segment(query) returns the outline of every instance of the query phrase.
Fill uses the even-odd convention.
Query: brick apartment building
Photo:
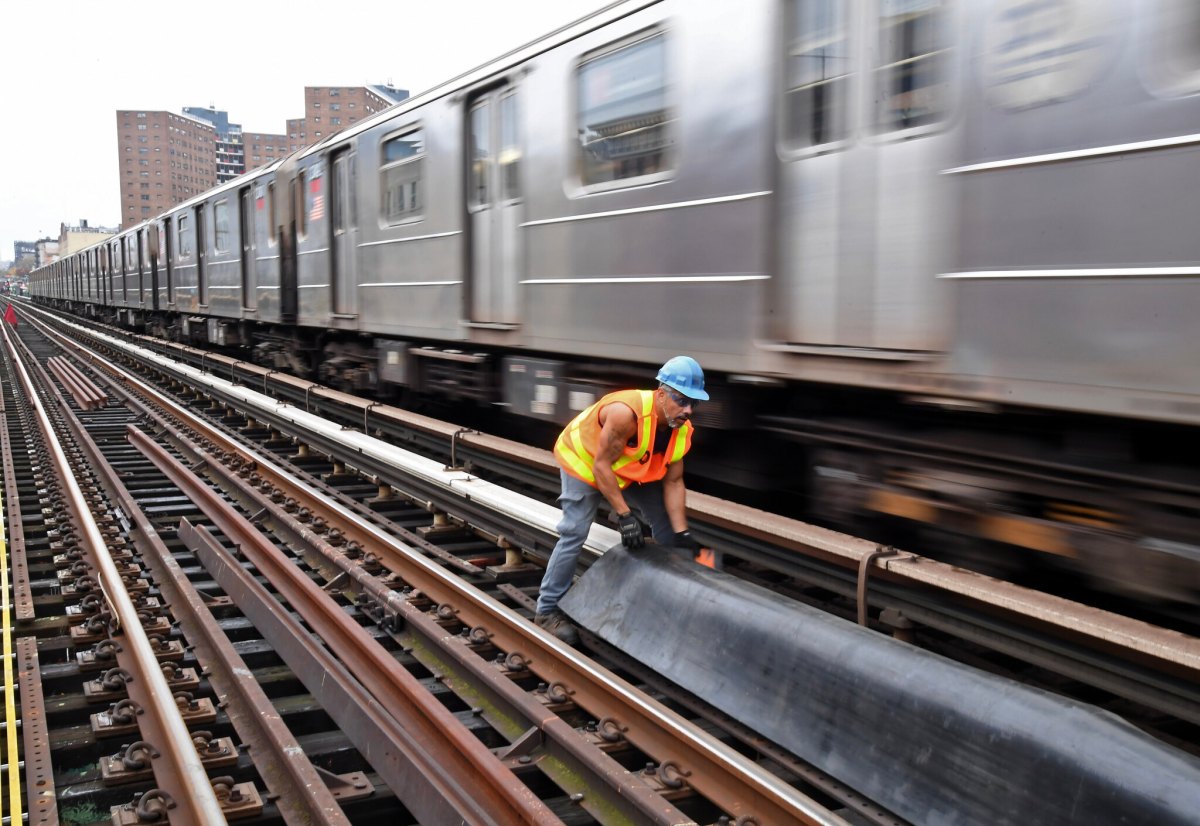
[[[217,185],[216,132],[212,124],[189,116],[162,111],[119,110],[116,114],[120,176],[121,230],[168,210],[172,206]]]
[[[408,92],[387,84],[357,87],[304,87],[305,117],[286,121],[286,135],[243,131],[240,124],[231,123],[226,112],[210,107],[186,107],[182,115],[159,111],[117,111],[122,230],[147,219],[195,195],[312,144],[408,97]]]

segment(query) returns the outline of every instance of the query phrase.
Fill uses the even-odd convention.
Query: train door
[[[276,198],[275,184],[258,182],[254,190],[254,213],[251,219],[253,234],[251,250],[253,269],[247,276],[247,283],[253,289],[247,300],[247,307],[260,318],[267,320],[277,320],[279,313],[279,259],[277,247]]]
[[[303,232],[305,209],[303,189],[304,183],[302,170],[289,169],[287,198],[280,235],[280,320],[284,323],[295,323],[299,309],[298,282],[298,250],[299,238]],[[284,171],[281,167],[280,177]]]
[[[467,199],[469,242],[468,281],[466,293],[466,314],[469,322],[506,325],[519,323],[517,287],[521,269],[520,223],[523,212],[519,185],[521,148],[518,124],[518,99],[516,86],[505,85],[487,90],[472,97],[467,104],[467,137],[464,161]]]
[[[98,296],[100,305],[107,305],[109,293],[108,275],[109,267],[109,255],[108,246],[104,245],[98,251]]]
[[[207,309],[209,301],[208,292],[208,276],[206,266],[208,239],[205,217],[204,204],[195,207],[195,217],[196,231],[195,235],[196,247],[197,289],[198,303],[201,309]]]
[[[162,223],[161,236],[164,242],[163,257],[165,264],[165,276],[166,300],[167,308],[173,308],[175,301],[174,286],[175,282],[174,237],[172,230],[172,222],[170,218],[165,218]]]
[[[122,241],[118,240],[112,243],[112,256],[110,270],[110,278],[112,282],[112,306],[125,306],[126,292],[124,262],[124,247]],[[120,278],[120,296],[118,297],[117,279]]]
[[[137,258],[137,306],[144,309],[146,305],[147,276],[149,272],[148,229],[144,226],[136,232]]]
[[[241,306],[243,310],[254,310],[256,301],[255,240],[254,232],[255,211],[251,201],[250,187],[242,187],[239,192],[239,208],[241,255]]]
[[[354,258],[355,251],[353,201],[353,154],[348,150],[343,150],[333,157],[330,167],[329,197],[330,201],[330,236],[331,252],[330,261],[333,313],[339,315],[353,315],[357,312]]]
[[[147,242],[150,283],[150,299],[151,309],[155,311],[160,309],[159,281],[160,241],[160,232],[158,223],[147,227]]]
[[[865,358],[907,359],[944,348],[947,331],[946,285],[935,276],[949,267],[947,251],[953,247],[955,215],[948,178],[940,174],[956,140],[951,114],[957,5],[944,0],[910,0],[861,4],[840,0],[785,0],[784,15],[783,83],[778,138],[782,162],[776,189],[779,277],[771,280],[770,336],[799,353],[852,354]]]
[[[125,290],[126,306],[136,306],[140,303],[141,273],[141,265],[139,240],[139,231],[136,231],[128,237],[126,242],[125,275]]]

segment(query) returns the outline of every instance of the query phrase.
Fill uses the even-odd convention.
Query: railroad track
[[[1090,701],[1096,689],[1192,725],[1200,724],[1200,658],[1195,637],[962,570],[909,551],[882,556],[876,544],[709,496],[690,493],[689,520],[703,540],[720,550],[715,561],[726,569],[799,595],[815,588],[825,593],[816,597],[855,618],[911,640],[913,625],[999,653],[1051,674],[1060,691],[1064,679],[1083,685]],[[199,349],[136,335],[136,343],[172,361],[191,365],[203,372],[207,392],[229,404],[239,400],[220,380],[261,391],[351,430],[366,432],[474,473],[552,502],[558,491],[558,469],[549,453],[327,388],[296,377]],[[529,556],[547,555],[555,537],[543,530],[520,537],[522,551]],[[289,408],[273,418],[280,424],[290,424]],[[97,333],[129,334],[88,323]],[[586,550],[593,556],[607,546],[602,542]],[[383,461],[373,468],[385,475],[391,470]],[[72,329],[82,334],[84,327],[72,316]],[[176,371],[175,381],[196,379]],[[121,352],[109,343],[109,354]]]
[[[12,367],[26,374],[24,397],[11,406],[37,412],[42,435],[65,444],[42,508],[55,521],[41,554],[33,550],[30,593],[43,661],[25,666],[71,700],[25,711],[71,736],[35,761],[55,767],[53,797],[103,812],[137,792],[119,816],[134,822],[165,814],[180,822],[213,822],[221,816],[281,816],[290,821],[373,817],[402,805],[412,822],[756,822],[841,823],[823,804],[626,682],[545,634],[515,610],[529,599],[514,583],[537,578],[530,565],[508,564],[498,534],[472,532],[447,514],[369,483],[240,414],[203,400],[222,426],[160,396],[133,377],[66,375],[49,339],[27,327],[28,346],[12,342]],[[63,748],[69,748],[79,774],[63,785]],[[108,755],[104,728],[130,742]],[[240,445],[236,436],[262,439],[261,450]],[[112,604],[122,590],[136,595],[123,607]],[[59,493],[79,485],[79,496],[60,501]],[[16,441],[31,443],[30,428],[23,427]],[[208,778],[218,766],[225,774],[209,787]],[[329,794],[303,794],[315,784]],[[49,358],[61,369],[40,371]]]
[[[365,818],[402,804],[416,822],[439,822],[450,816],[483,823],[487,812],[508,812],[495,823],[556,817],[573,822],[834,822],[847,805],[884,824],[899,821],[732,723],[611,653],[611,663],[653,696],[540,633],[527,620],[540,569],[529,565],[552,544],[553,509],[504,492],[463,471],[446,475],[445,464],[491,465],[534,487],[545,486],[540,451],[503,451],[499,442],[304,384],[303,409],[253,402],[251,387],[280,384],[299,396],[297,380],[208,356],[209,374],[144,361],[140,379],[97,370],[100,360],[118,361],[116,346],[93,335],[104,355],[63,357],[38,328],[29,362],[54,364],[37,382],[63,388],[72,403],[59,406],[62,420],[76,419],[74,452],[91,469],[108,462],[117,468],[88,483],[88,495],[102,498],[100,535],[131,538],[175,624],[157,645],[175,637],[206,683],[224,705],[209,729],[261,755],[271,735],[252,726],[267,708],[265,697],[229,701],[246,669],[219,652],[222,643],[265,663],[249,684],[289,686],[303,736],[278,712],[268,712],[310,757],[261,761],[240,756],[218,793],[228,796],[233,783],[251,783],[268,816],[290,804],[287,782],[306,784],[303,764],[336,768],[319,774],[331,793],[317,811]],[[691,502],[708,538],[725,551],[727,567],[813,602],[816,593],[836,610],[871,605],[870,623],[885,619],[903,635],[912,621],[952,639],[1020,655],[1052,671],[1170,714],[1175,739],[1186,743],[1195,720],[1195,651],[1186,638],[1051,601],[906,554],[879,561],[872,546],[698,496]],[[435,444],[446,456],[421,463],[364,438],[403,426],[398,442]],[[412,721],[444,719],[449,740],[394,720],[401,707]],[[34,622],[49,628],[68,610],[47,595]],[[150,376],[183,393],[186,403],[151,397]],[[458,766],[462,796],[430,778]],[[589,547],[595,553],[616,542],[615,535],[597,527]],[[374,669],[395,679],[356,695]],[[321,425],[316,398],[344,423]],[[383,769],[362,755],[401,754]],[[91,657],[106,662],[113,648],[100,639]],[[330,695],[321,690],[336,672],[346,677]],[[173,797],[166,784],[142,806]],[[691,711],[692,721],[671,713],[662,701]],[[373,703],[389,710],[383,719],[366,715]],[[496,780],[485,805],[482,777]],[[326,646],[306,646],[315,630]],[[18,419],[30,406],[14,399]],[[111,799],[95,790],[98,809]]]

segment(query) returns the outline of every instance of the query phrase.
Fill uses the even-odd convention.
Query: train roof
[[[659,4],[663,0],[619,0],[461,74],[379,112],[353,125],[332,134],[306,148],[299,150],[290,157],[303,158],[323,151],[403,114],[491,77],[566,42],[645,8]]]
[[[276,169],[287,159],[300,153],[299,150],[281,158],[278,158],[270,163],[253,169],[175,205],[154,218],[150,219],[147,223],[174,212],[180,209],[189,207],[204,201],[213,196],[229,190],[238,188],[253,179],[272,172]]]

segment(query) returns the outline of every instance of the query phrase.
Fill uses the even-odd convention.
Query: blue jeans
[[[544,614],[553,610],[572,583],[577,559],[600,506],[606,500],[598,489],[560,470],[561,492],[558,502],[562,510],[562,518],[556,527],[560,537],[550,557],[540,588],[537,604],[537,614]],[[632,484],[621,491],[629,506],[649,524],[655,541],[668,547],[673,544],[674,534],[663,500],[663,487],[661,481],[642,485]]]

